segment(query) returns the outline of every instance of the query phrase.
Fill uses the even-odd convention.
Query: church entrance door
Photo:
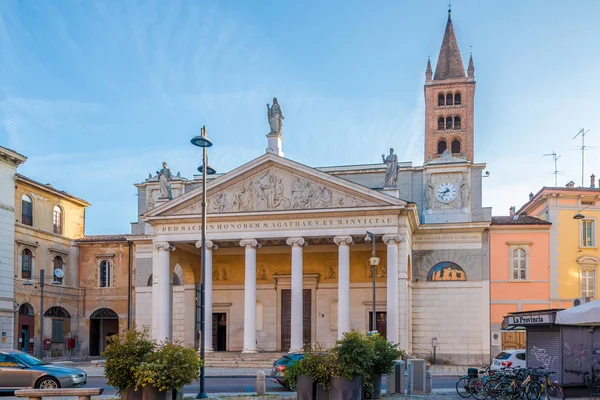
[[[282,351],[289,351],[291,342],[291,289],[281,289],[281,337]],[[304,346],[310,346],[312,337],[311,335],[312,319],[311,315],[312,309],[312,304],[311,289],[303,289],[303,340]]]
[[[212,338],[214,351],[226,351],[227,339],[227,313],[213,313],[212,318],[212,329],[213,333]]]

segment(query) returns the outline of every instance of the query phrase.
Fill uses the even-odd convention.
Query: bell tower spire
[[[464,158],[469,161],[474,161],[474,101],[475,83],[473,62],[470,56],[467,72],[465,70],[457,40],[452,19],[451,3],[448,7],[448,16],[435,70],[431,79],[431,65],[429,61],[426,73],[425,90],[425,146],[424,158],[426,162],[439,157],[447,150],[451,152],[454,157]]]

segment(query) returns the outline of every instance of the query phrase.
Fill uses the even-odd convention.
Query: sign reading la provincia
[[[539,315],[532,315],[512,316],[508,316],[508,325],[530,325],[545,324],[549,324],[553,322],[549,314],[541,314]]]

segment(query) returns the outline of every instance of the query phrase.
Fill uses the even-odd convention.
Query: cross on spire
[[[448,9],[448,13],[450,17],[451,11],[451,5],[452,7],[451,2],[451,0],[449,0]]]

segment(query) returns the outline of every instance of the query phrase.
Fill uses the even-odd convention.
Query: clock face
[[[436,187],[435,194],[437,199],[441,202],[445,203],[449,203],[455,200],[457,195],[457,191],[456,187],[453,183],[449,182],[443,182]]]

